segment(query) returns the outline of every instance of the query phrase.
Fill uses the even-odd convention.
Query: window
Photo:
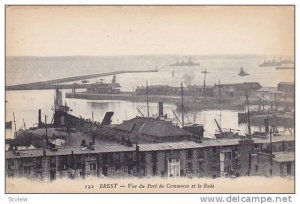
[[[153,175],[156,175],[157,173],[157,169],[156,165],[153,165],[152,170]]]
[[[48,158],[43,158],[42,161],[42,166],[45,167],[48,161]]]
[[[124,162],[124,153],[120,153],[120,161],[123,162]]]
[[[42,158],[37,158],[36,161],[36,166],[37,168],[41,168],[42,166]]]
[[[291,163],[287,163],[287,175],[291,175],[292,171],[291,165],[292,167]]]
[[[56,158],[54,157],[50,157],[50,165],[51,167],[55,167],[56,165]]]
[[[203,167],[202,169],[203,165],[203,162],[201,161],[202,162],[198,162],[198,170],[199,172],[203,171]]]
[[[187,152],[187,159],[192,159],[193,157],[193,151],[190,149],[188,149]]]
[[[225,152],[225,159],[226,159],[230,160],[232,157],[232,153],[230,152]]]
[[[128,166],[124,166],[124,172],[127,173],[128,173]]]
[[[193,164],[190,162],[188,162],[187,165],[187,170],[186,168],[187,172],[188,173],[193,173]]]
[[[217,153],[217,148],[215,147],[214,146],[212,150],[213,154]]]
[[[103,154],[99,154],[98,157],[98,162],[101,163],[102,163],[103,160],[102,155]]]
[[[103,169],[102,168],[98,168],[99,175],[102,175]]]
[[[155,162],[157,157],[157,153],[155,152],[156,151],[152,152],[152,162]]]
[[[141,152],[141,162],[144,163],[145,163],[145,153],[143,152]]]
[[[24,169],[25,176],[26,175],[30,175],[30,167],[25,166]]]
[[[113,153],[113,160],[114,162],[118,162],[120,158],[120,154],[118,153]]]
[[[113,154],[112,153],[108,153],[107,156],[107,163],[113,163]]]
[[[115,167],[109,167],[108,170],[108,175],[111,175],[115,173]]]
[[[91,163],[90,166],[90,171],[96,171],[96,164],[95,163]]]
[[[133,161],[136,161],[137,157],[136,159],[136,152],[133,152]]]
[[[130,156],[129,153],[125,152],[124,155],[124,160],[127,160],[129,157]]]
[[[203,159],[204,157],[204,153],[203,149],[198,149],[197,152],[197,158],[199,159]]]
[[[255,172],[258,172],[258,165],[255,165]]]

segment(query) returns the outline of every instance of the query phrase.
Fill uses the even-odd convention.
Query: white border
[[[0,162],[1,166],[0,175],[0,203],[10,203],[8,197],[25,197],[29,199],[29,203],[42,203],[49,204],[66,202],[79,203],[132,203],[130,204],[139,203],[137,204],[144,203],[146,204],[151,203],[171,203],[175,204],[192,203],[200,204],[199,195],[192,194],[184,195],[155,195],[151,194],[147,195],[134,195],[130,194],[114,195],[113,194],[107,195],[77,195],[73,194],[65,195],[55,195],[51,194],[46,195],[42,194],[36,195],[20,195],[4,194],[4,166],[1,164],[4,164],[4,128],[5,114],[4,105],[5,103],[3,98],[1,109],[0,107],[1,114],[1,118],[0,133],[1,131],[0,147],[1,157]],[[4,96],[4,81],[5,77],[4,72],[4,56],[5,51],[4,44],[5,40],[4,35],[4,20],[5,4],[22,4],[26,5],[35,4],[47,4],[49,5],[54,4],[58,5],[63,4],[77,4],[75,5],[88,4],[130,4],[185,4],[208,4],[212,5],[217,4],[227,5],[225,4],[254,5],[266,5],[270,4],[275,5],[296,5],[296,63],[298,66],[299,54],[299,41],[297,40],[297,36],[299,29],[299,21],[300,23],[299,15],[297,15],[300,3],[300,1],[292,0],[250,0],[237,1],[223,0],[198,1],[196,0],[178,0],[174,1],[156,0],[148,1],[150,0],[137,1],[129,0],[125,1],[117,0],[106,1],[100,0],[87,0],[83,1],[75,0],[66,1],[54,0],[26,0],[28,1],[20,0],[2,0],[0,3],[1,6],[0,11],[0,31],[1,35],[0,64],[1,69],[0,73],[2,84],[3,84],[0,89],[0,97]],[[297,195],[291,195],[294,203],[300,203],[299,189],[299,185],[296,184]],[[300,168],[299,161],[299,156],[296,157],[296,183],[299,179],[297,172]],[[298,82],[299,76],[296,68],[296,91],[300,86]],[[296,138],[296,153],[297,156],[300,149],[298,140],[300,138]],[[298,119],[298,112],[296,112],[296,127],[300,127]],[[299,104],[297,94],[296,99],[296,108]],[[296,129],[296,137],[298,134],[298,129]],[[270,195],[275,197],[280,195]],[[221,196],[225,197],[229,194]]]

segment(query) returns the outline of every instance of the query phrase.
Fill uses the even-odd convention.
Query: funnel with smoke
[[[185,85],[191,85],[193,80],[194,76],[190,74],[184,74],[183,77],[183,81]]]

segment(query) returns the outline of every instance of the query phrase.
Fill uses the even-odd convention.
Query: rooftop
[[[204,147],[223,146],[229,146],[238,145],[240,139],[231,139],[205,140],[201,143],[197,143],[192,141],[170,142],[164,143],[139,144],[139,151],[145,152],[150,151],[164,151],[168,150],[191,149],[200,148]],[[106,145],[94,146],[94,150],[84,148],[77,146],[73,146],[57,148],[57,151],[52,151],[48,149],[45,150],[47,156],[62,155],[68,155],[72,154],[91,154],[96,153],[119,152],[131,152],[136,150],[135,145],[131,147],[126,146],[118,144],[119,145],[112,145],[104,144]],[[25,150],[18,150],[19,155],[18,155],[12,151],[6,151],[6,159],[16,158],[37,157],[43,156],[44,149],[27,149]],[[275,157],[274,161],[283,161],[288,158],[294,158],[289,156],[290,152],[283,153],[274,153]],[[273,138],[273,142],[288,141],[293,141],[295,137],[287,137],[279,136]],[[267,139],[254,138],[254,143],[269,143],[269,140]]]
[[[123,122],[123,123],[116,126],[114,128],[118,130],[122,130],[127,132],[131,132],[136,131],[142,134],[160,137],[179,136],[186,135],[188,136],[192,134],[184,130],[179,127],[174,125],[169,122],[164,121],[159,119],[143,117],[136,117],[134,118]]]
[[[278,91],[277,87],[263,87],[258,90],[256,91],[260,92],[264,92],[277,93],[284,93],[282,91]]]
[[[294,86],[296,84],[293,82],[279,82],[278,85],[290,85]]]
[[[199,85],[193,84],[195,85],[187,85],[187,88],[202,88],[205,86],[203,85]],[[211,85],[207,85],[204,87],[208,89],[209,88],[213,88],[216,86]]]

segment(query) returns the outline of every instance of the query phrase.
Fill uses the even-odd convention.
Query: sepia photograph
[[[5,193],[12,193],[216,193],[295,193],[295,5],[87,5],[5,5]]]

